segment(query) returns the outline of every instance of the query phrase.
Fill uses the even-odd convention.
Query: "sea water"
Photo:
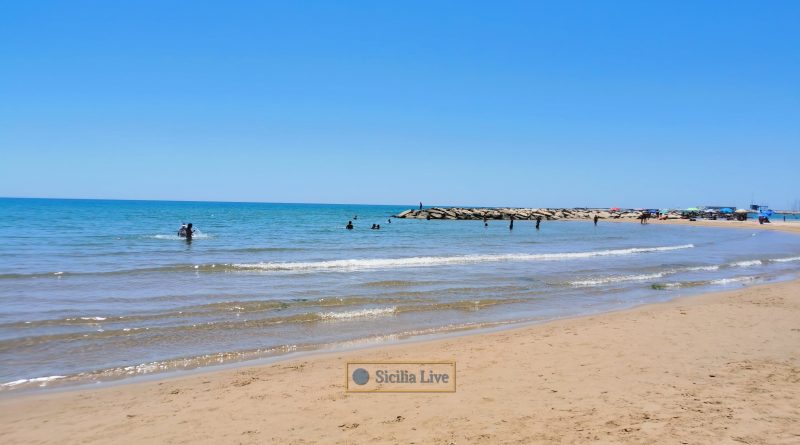
[[[544,220],[539,231],[530,221],[517,221],[511,231],[507,221],[465,221],[388,219],[408,206],[388,206],[23,199],[0,199],[0,391],[110,380],[276,356],[292,352],[346,346],[609,311],[684,295],[794,277],[800,265],[800,236],[752,229],[726,229],[650,224]],[[191,221],[198,232],[190,243],[176,235],[180,224]],[[344,229],[351,219],[355,230]]]

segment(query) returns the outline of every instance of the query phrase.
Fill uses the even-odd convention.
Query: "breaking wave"
[[[528,254],[482,254],[447,256],[438,256],[380,259],[356,259],[302,262],[281,262],[238,264],[231,265],[232,267],[243,270],[283,271],[346,270],[357,270],[452,265],[510,261],[551,261],[579,259],[603,256],[616,256],[694,248],[693,243],[684,245],[642,248],[634,248],[579,252]]]
[[[392,315],[397,311],[397,307],[389,307],[385,308],[364,309],[340,312],[328,312],[318,313],[319,318],[323,320],[337,320],[370,317],[377,317],[381,316]]]

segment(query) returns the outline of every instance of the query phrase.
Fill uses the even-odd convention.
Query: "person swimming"
[[[347,223],[346,228],[348,230],[353,230],[353,225],[352,221],[348,221],[348,225]]]
[[[194,233],[193,224],[191,223],[187,223],[189,224],[182,224],[178,232],[178,236],[182,238],[186,238],[187,240],[191,240]]]

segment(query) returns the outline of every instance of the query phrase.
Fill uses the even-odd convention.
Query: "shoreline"
[[[743,412],[760,413],[782,392],[788,405],[797,405],[800,393],[790,385],[800,383],[800,357],[795,346],[800,339],[800,279],[675,298],[614,311],[500,328],[471,329],[441,338],[413,337],[393,344],[380,343],[344,350],[317,350],[295,357],[280,356],[270,363],[236,363],[217,368],[193,370],[174,375],[155,375],[92,386],[83,385],[1,395],[0,400],[0,433],[10,443],[51,442],[127,443],[133,440],[162,443],[238,441],[249,443],[268,441],[299,443],[363,441],[365,431],[379,441],[430,443],[496,442],[527,438],[534,442],[603,440],[641,442],[663,441],[685,436],[690,442],[715,443],[722,439],[750,438],[750,430],[738,436],[729,435]],[[648,409],[636,423],[624,408],[644,408],[660,402],[651,398],[653,379],[660,388],[659,376],[684,389],[695,389],[697,383],[658,375],[654,366],[678,367],[707,386],[717,375],[741,370],[714,371],[705,377],[694,368],[696,361],[710,360],[708,355],[720,359],[702,369],[741,364],[741,369],[763,371],[746,357],[760,357],[770,388],[757,387],[758,400],[727,400],[724,388],[702,403],[673,395],[678,406],[697,405],[698,409],[678,410],[670,435],[654,435],[664,430],[635,426],[653,423],[660,410]],[[453,359],[459,363],[459,386],[454,396],[426,395],[347,394],[342,381],[343,363],[352,358],[381,360],[412,359],[438,360]],[[768,423],[748,420],[784,439],[800,436],[798,413],[783,406],[780,416]],[[753,222],[667,220],[654,223],[765,229],[800,233],[800,226],[790,223],[762,226]],[[640,356],[630,356],[625,345],[636,345],[642,336],[653,337],[646,320],[656,321],[666,339],[652,337],[654,343],[636,347]],[[701,338],[706,349],[679,348],[669,361],[657,353],[675,348],[680,338],[693,343]],[[306,410],[315,413],[312,418],[341,419],[316,428],[291,414]],[[248,420],[231,429],[214,417],[219,410],[231,418],[241,416]],[[644,386],[637,380],[630,382],[608,371],[622,367],[650,383]],[[444,411],[460,413],[461,417],[427,412],[420,401],[447,407]],[[741,344],[716,331],[716,327],[736,339],[748,327],[754,336]],[[564,345],[556,361],[540,360],[557,343]],[[627,402],[604,413],[609,393]],[[292,409],[276,412],[272,397],[291,402]],[[401,404],[393,415],[379,402],[388,398]],[[608,388],[605,393],[594,393],[584,386],[591,381]],[[704,414],[718,411],[728,413],[713,422],[704,422]],[[487,371],[504,363],[499,384]],[[703,315],[686,324],[687,307]],[[522,419],[510,408],[523,409],[538,407]],[[466,401],[485,408],[485,416],[474,413]],[[596,374],[582,375],[582,369],[594,363]],[[592,423],[591,416],[610,417],[605,424]],[[607,342],[599,343],[592,337],[579,334],[588,330]],[[774,343],[772,355],[762,352],[765,343]],[[584,397],[573,398],[573,392],[588,391]],[[484,429],[502,432],[482,437]],[[785,332],[772,332],[776,326],[789,327]],[[538,397],[527,398],[523,386]],[[629,396],[629,390],[640,393],[641,399]],[[724,409],[729,403],[739,406],[731,411]],[[695,358],[684,363],[681,353]],[[504,393],[502,404],[493,392]],[[767,311],[760,320],[753,313]],[[558,416],[552,417],[551,412],[559,405]],[[769,381],[777,373],[782,381]],[[625,357],[617,364],[611,357]],[[747,359],[730,362],[733,356]]]
[[[245,443],[269,440],[293,443],[328,441],[347,443],[360,439],[359,427],[377,435],[388,424],[398,442],[412,437],[433,438],[416,443],[472,442],[482,430],[501,421],[494,416],[514,418],[513,413],[528,402],[539,407],[532,413],[506,422],[521,428],[493,437],[504,440],[529,432],[523,425],[532,420],[546,418],[559,405],[558,417],[538,424],[542,435],[527,436],[546,442],[559,437],[574,441],[591,440],[576,430],[551,430],[553,420],[570,423],[570,413],[579,414],[577,420],[588,423],[595,415],[606,421],[588,429],[603,439],[654,439],[643,428],[626,424],[651,423],[660,413],[652,407],[664,401],[652,397],[650,386],[692,391],[692,397],[681,395],[677,413],[713,429],[730,428],[742,421],[722,407],[736,400],[719,401],[730,389],[726,376],[753,370],[764,371],[742,376],[751,384],[764,377],[781,388],[755,391],[760,403],[767,403],[780,394],[790,406],[800,398],[800,357],[795,346],[800,338],[800,279],[674,299],[603,314],[568,318],[530,326],[348,351],[332,351],[266,365],[246,366],[98,388],[83,388],[52,393],[28,393],[0,399],[0,433],[7,438],[6,443],[63,442],[123,443],[135,440],[147,443],[218,442],[240,437]],[[400,360],[412,358],[430,360],[455,359],[459,365],[459,386],[453,395],[345,394],[341,377],[346,360]],[[427,403],[483,418],[464,401],[487,405],[487,421],[465,422],[444,413],[437,417],[448,428],[425,431],[433,413],[418,418],[422,405]],[[624,406],[637,407],[643,402],[647,416],[633,422],[629,413],[597,413],[608,401],[610,393],[622,399]],[[315,419],[331,417],[319,429],[271,402],[276,397]],[[580,408],[585,398],[571,399],[572,393],[591,390],[590,381],[604,390],[593,394],[597,406]],[[258,427],[248,429],[239,421],[233,431],[213,419],[221,410],[227,420],[240,416]],[[692,443],[715,443],[723,436],[711,435],[699,441],[697,428],[684,431]],[[800,435],[795,410],[779,432]],[[696,391],[711,385],[721,392],[696,400]],[[706,406],[723,424],[702,423]],[[750,327],[754,335],[743,342],[733,334]],[[195,434],[180,425],[200,427],[207,436]],[[400,424],[414,420],[418,429],[402,428]],[[735,411],[748,412],[748,399]],[[700,343],[687,349],[679,340]],[[642,400],[628,394],[633,389],[642,393]],[[209,421],[216,426],[212,432],[201,425]],[[684,411],[680,406],[687,403],[695,407]],[[502,378],[492,378],[493,366]],[[691,360],[674,360],[687,355]],[[782,377],[773,382],[776,371]],[[498,403],[500,394],[507,403]]]
[[[519,319],[476,323],[431,330],[435,332],[395,332],[330,343],[293,345],[282,352],[270,353],[261,353],[257,351],[235,351],[249,357],[219,359],[209,358],[207,363],[201,365],[130,374],[126,376],[82,377],[78,375],[38,376],[29,378],[30,382],[20,382],[20,387],[14,388],[16,381],[1,384],[10,388],[0,388],[0,400],[34,394],[90,390],[144,382],[149,382],[248,367],[268,366],[295,359],[333,353],[345,353],[361,350],[466,336],[479,335],[504,330],[510,330],[550,323],[555,321],[599,315],[627,310],[645,305],[657,304],[677,298],[688,298],[728,290],[724,289],[708,289],[692,292],[687,296],[668,296],[666,300],[625,304],[621,307],[607,308],[601,310],[559,315],[545,319]],[[772,226],[736,221],[721,221],[655,220],[650,223],[703,227],[770,230],[792,233],[800,233],[800,224],[785,223]],[[756,286],[762,283],[777,283],[794,279],[784,276],[758,280],[745,286]],[[566,222],[581,223],[591,223],[591,220],[564,219],[547,222],[548,224]],[[639,223],[630,219],[612,219],[604,222],[623,223]],[[156,362],[130,366],[136,368],[160,364]],[[176,357],[176,362],[184,359]]]

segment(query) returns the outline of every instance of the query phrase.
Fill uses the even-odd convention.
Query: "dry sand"
[[[167,379],[63,392],[5,396],[0,399],[0,444],[70,443],[125,444],[174,443],[413,443],[417,444],[574,443],[696,443],[800,444],[800,280],[699,296],[617,312],[495,332],[339,353],[322,354],[268,365],[245,367]],[[455,360],[458,364],[458,392],[439,394],[349,394],[344,391],[344,367],[347,360]]]
[[[774,222],[763,224],[758,224],[757,220],[752,219],[744,221],[712,220],[706,220],[700,219],[696,221],[691,221],[683,219],[657,220],[654,218],[649,220],[648,224],[668,224],[692,226],[705,227],[712,227],[735,228],[753,230],[770,230],[794,233],[800,233],[800,222],[796,220],[785,222],[776,217]],[[639,224],[638,220],[623,219],[613,220],[601,220],[601,224],[604,222],[622,222]]]

